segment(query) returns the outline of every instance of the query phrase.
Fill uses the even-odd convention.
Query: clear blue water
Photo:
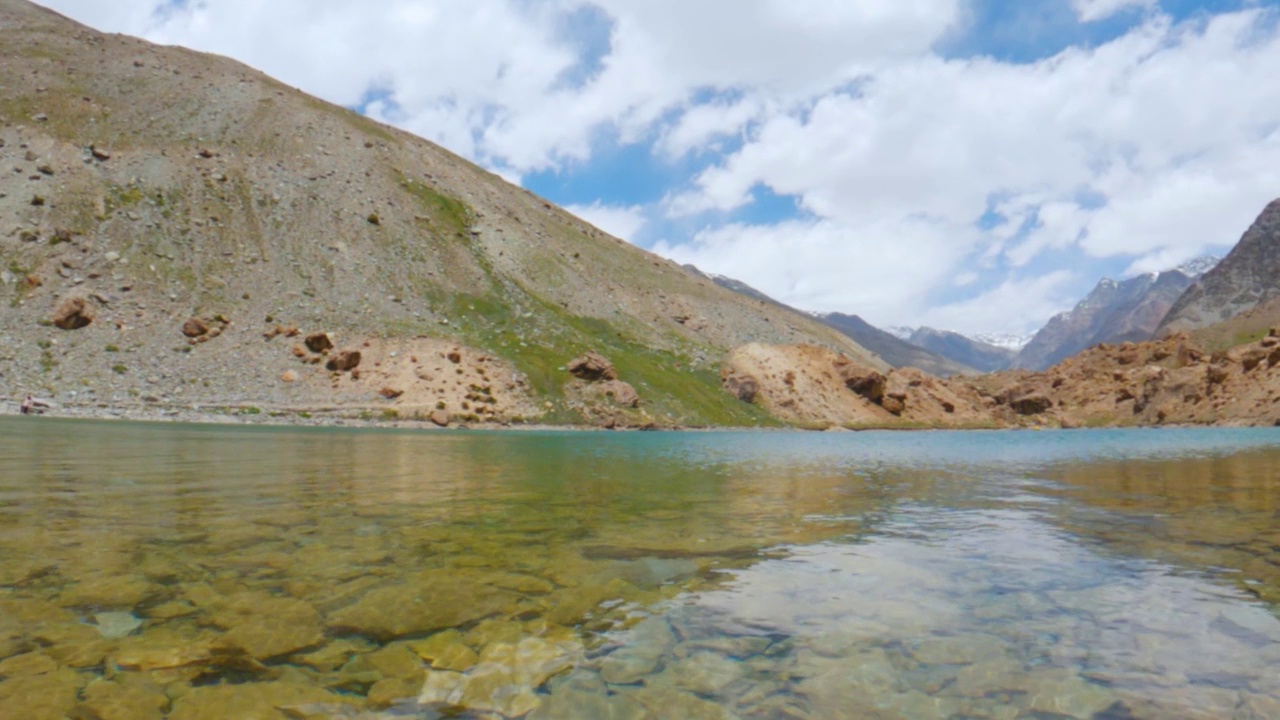
[[[1273,718],[1280,709],[1280,429],[867,433],[447,433],[141,425],[0,418],[0,708],[102,715],[103,697],[132,697],[157,717],[871,718]]]

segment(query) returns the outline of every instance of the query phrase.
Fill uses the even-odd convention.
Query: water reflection
[[[1280,685],[1265,669],[1280,665],[1280,527],[1277,523],[1280,436],[1273,431],[847,434],[466,434],[179,427],[0,420],[0,706],[28,717],[440,717],[987,718],[1280,717]]]

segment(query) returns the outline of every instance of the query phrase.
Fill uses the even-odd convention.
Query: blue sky
[[[213,0],[165,5],[161,0],[49,0],[48,5],[96,27],[230,55],[333,102],[347,105],[446,145],[646,249],[742,280],[803,309],[857,313],[880,325],[929,325],[956,330],[1026,332],[1078,301],[1100,279],[1168,268],[1201,254],[1227,252],[1268,200],[1280,195],[1280,8],[1277,0],[860,0],[467,0],[274,0]]]

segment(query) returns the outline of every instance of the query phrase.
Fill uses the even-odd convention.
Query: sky
[[[966,332],[1029,332],[1080,300],[1100,279],[1163,270],[1204,254],[1225,255],[1280,187],[1280,0],[360,0],[42,0],[42,4],[96,28],[231,56],[310,93],[438,142],[642,248],[740,280],[805,311],[857,313],[878,326],[929,326]]]

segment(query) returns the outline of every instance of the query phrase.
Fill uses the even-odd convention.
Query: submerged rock
[[[336,694],[318,687],[291,682],[269,682],[221,685],[195,688],[175,701],[168,720],[227,720],[233,718],[249,720],[282,720],[299,716],[286,713],[282,708],[292,706],[321,705],[331,706],[352,705],[358,703],[352,698]]]
[[[427,573],[409,577],[404,583],[371,590],[355,603],[331,614],[328,620],[329,627],[342,632],[351,632],[386,640],[422,634],[479,620],[494,614],[517,598],[514,594],[446,573]]]

